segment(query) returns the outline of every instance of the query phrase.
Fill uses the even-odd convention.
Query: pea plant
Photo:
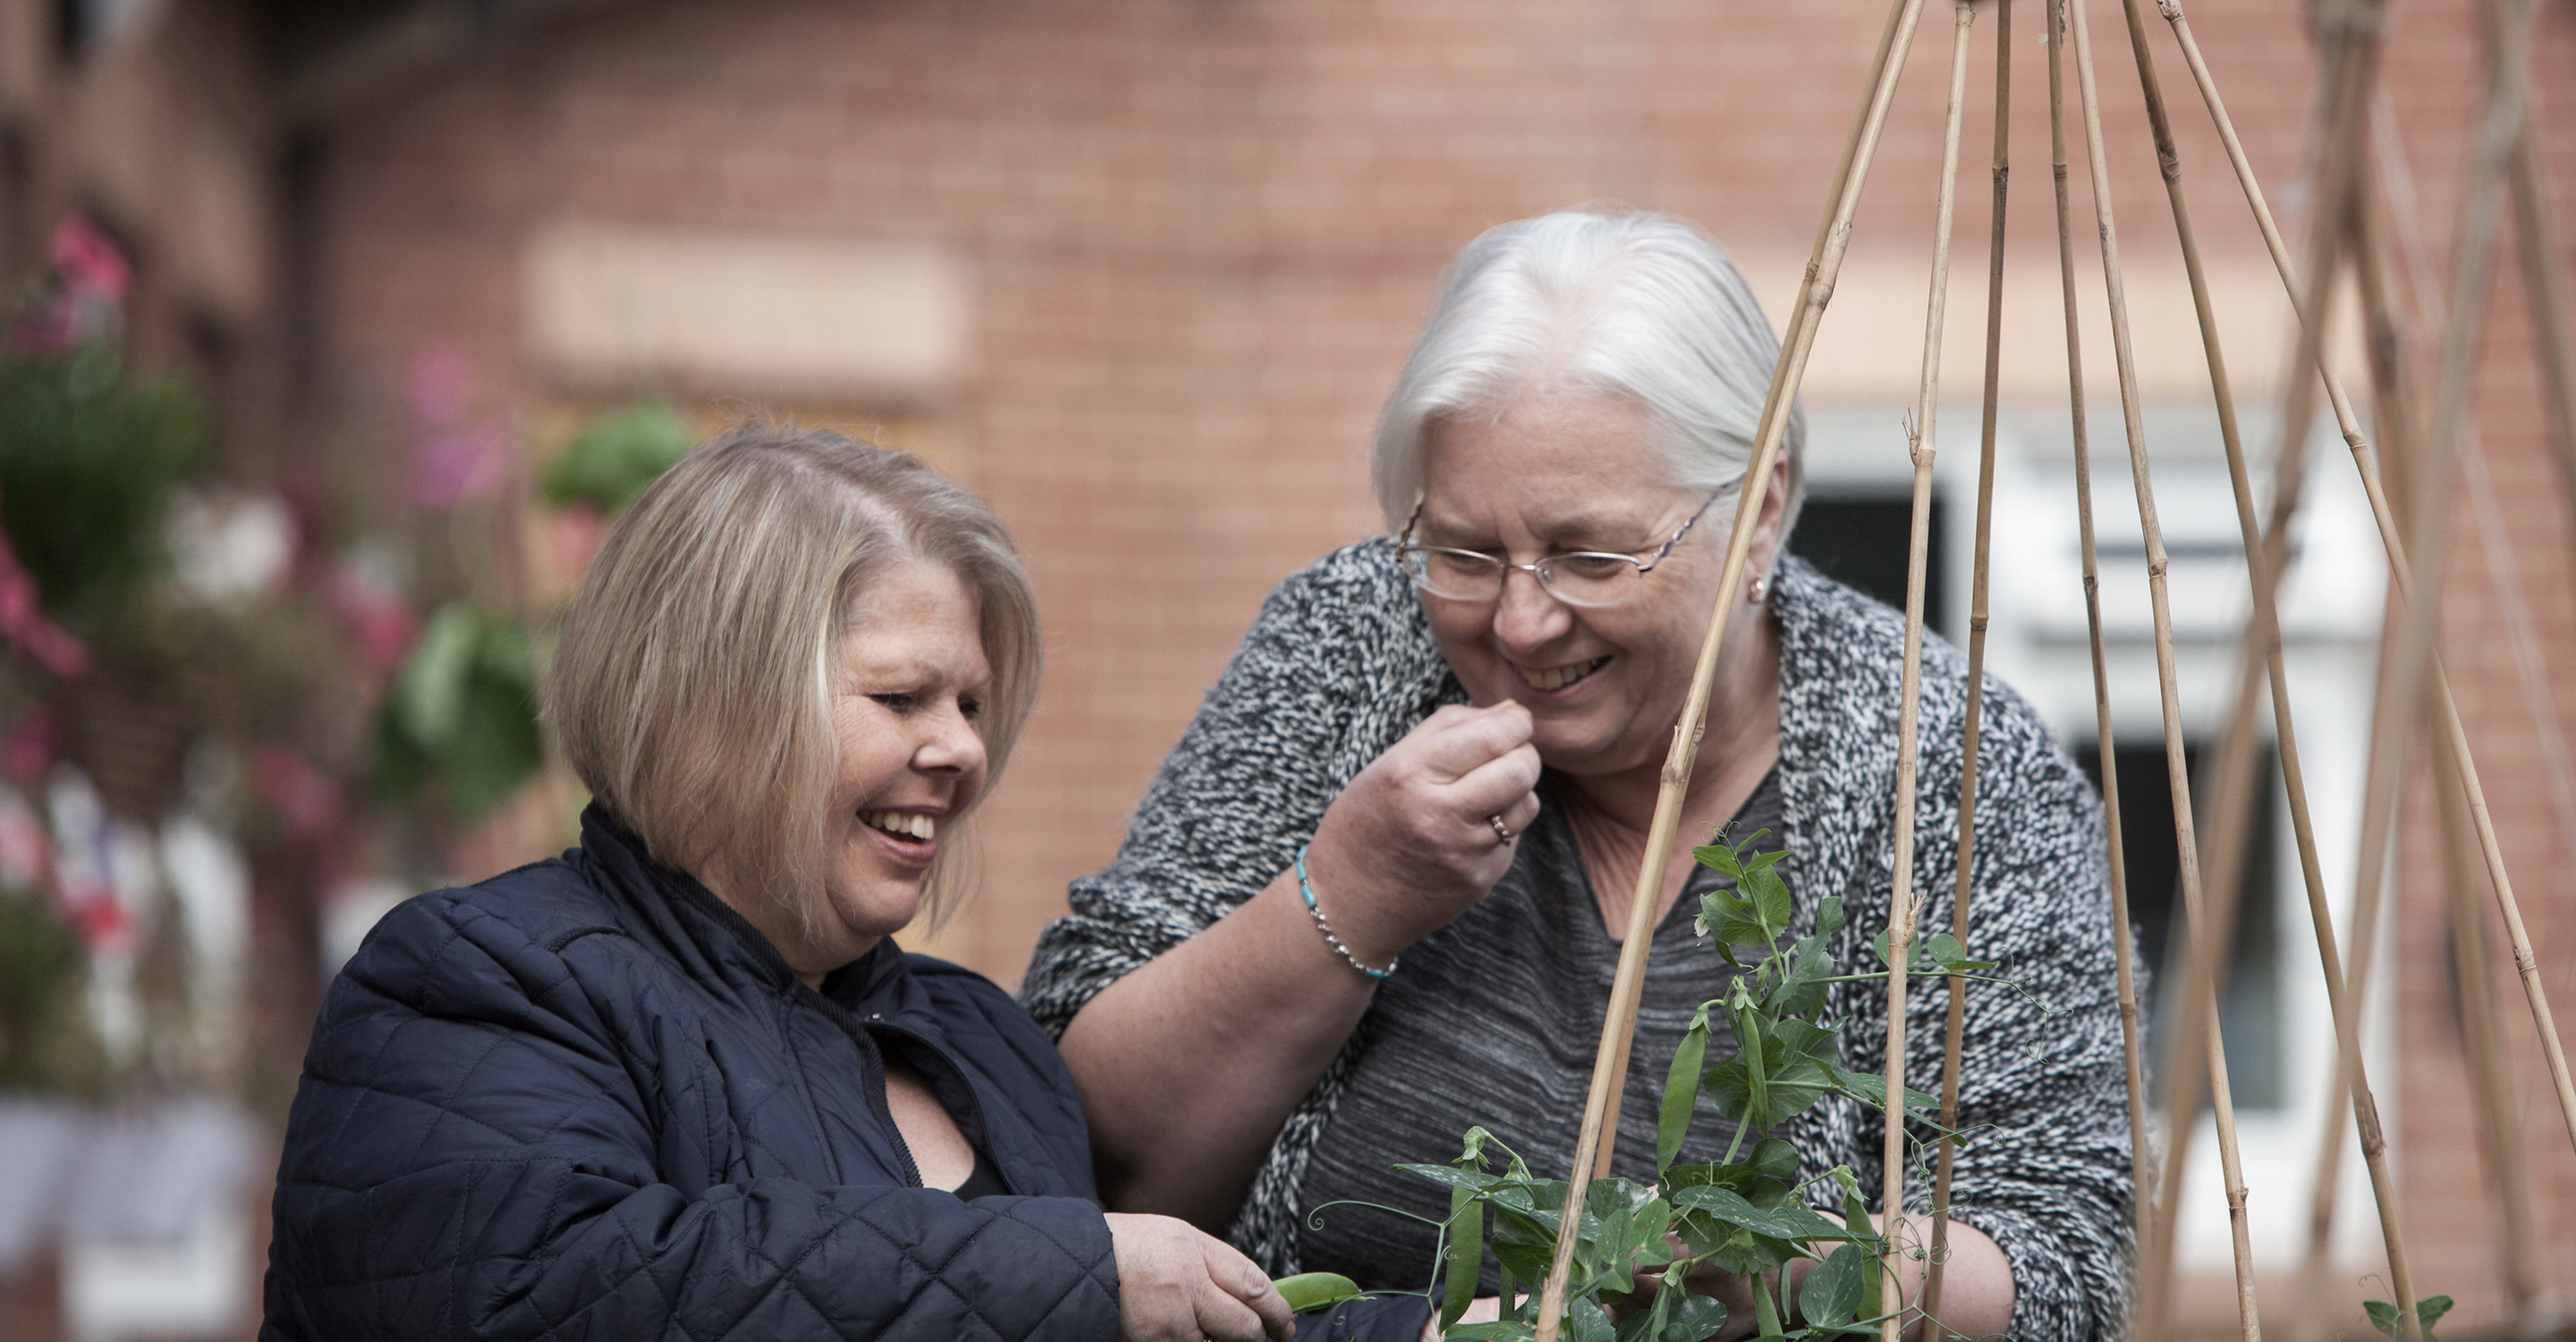
[[[1835,1046],[1845,1022],[1821,1019],[1831,985],[1884,978],[1887,970],[1838,974],[1826,950],[1846,921],[1840,899],[1823,900],[1812,933],[1786,943],[1794,901],[1774,868],[1786,852],[1752,853],[1763,832],[1694,849],[1698,861],[1734,879],[1734,889],[1704,894],[1696,927],[1739,972],[1725,997],[1702,1005],[1672,1059],[1659,1111],[1656,1180],[1651,1186],[1616,1176],[1594,1179],[1580,1200],[1563,1335],[1581,1342],[1701,1342],[1727,1326],[1725,1303],[1689,1288],[1694,1270],[1712,1268],[1744,1279],[1761,1338],[1803,1339],[1876,1332],[1887,1315],[1913,1312],[1904,1302],[1884,1299],[1877,1262],[1887,1243],[1867,1211],[1857,1176],[1845,1165],[1801,1183],[1798,1147],[1773,1132],[1832,1094],[1884,1111],[1884,1079],[1840,1067]],[[1517,1342],[1535,1335],[1538,1298],[1568,1203],[1568,1181],[1534,1178],[1523,1158],[1481,1128],[1471,1128],[1455,1161],[1396,1167],[1451,1189],[1436,1288],[1441,1323],[1450,1342]],[[1736,1125],[1723,1158],[1707,1165],[1675,1163],[1699,1098],[1705,1092]],[[1969,959],[1954,938],[1938,934],[1917,945],[1909,975],[1987,977],[1994,964]],[[1500,1269],[1501,1321],[1462,1325],[1489,1247]],[[1935,1097],[1909,1088],[1900,1097],[1908,1115],[1952,1141],[1932,1120]],[[1840,1198],[1840,1223],[1810,1208],[1810,1190],[1828,1181]],[[1712,1019],[1724,1019],[1737,1047],[1726,1058],[1708,1060]],[[1813,1260],[1793,1294],[1790,1265]],[[1888,953],[1884,934],[1875,945],[1882,964]]]

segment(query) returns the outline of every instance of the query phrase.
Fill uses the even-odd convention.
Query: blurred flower
[[[203,494],[183,493],[173,506],[170,529],[178,581],[185,590],[208,604],[228,604],[275,590],[292,566],[298,539],[294,518],[283,500],[272,494]]]
[[[50,768],[61,749],[61,730],[51,708],[43,703],[29,703],[20,709],[0,735],[0,771],[23,784],[33,785]]]
[[[0,787],[0,886],[23,891],[42,889],[50,873],[51,846],[39,817],[16,789]]]
[[[438,427],[452,427],[465,419],[474,384],[470,363],[456,350],[434,346],[414,358],[407,384],[408,405],[414,424]]]
[[[389,671],[401,665],[419,634],[420,622],[403,596],[390,559],[379,549],[362,546],[345,554],[325,581],[324,594],[327,604],[347,625],[367,663],[377,671]]]
[[[304,838],[316,838],[334,831],[343,816],[343,802],[338,782],[294,748],[270,741],[254,748],[249,771],[253,790],[278,814],[292,834]]]
[[[111,343],[123,333],[123,303],[131,287],[131,270],[121,252],[107,236],[86,218],[75,214],[58,223],[51,240],[52,292],[42,314],[18,332],[17,343],[30,353],[57,359],[81,347]]]
[[[412,493],[415,502],[426,508],[449,509],[487,497],[503,479],[514,456],[510,436],[498,421],[467,422],[474,388],[470,364],[453,350],[431,349],[415,359],[407,387],[412,423]]]
[[[135,919],[122,896],[126,882],[118,879],[117,865],[124,846],[117,843],[116,823],[85,774],[67,763],[54,769],[47,790],[52,819],[56,900],[93,953],[130,949],[135,935]]]
[[[35,582],[19,564],[4,535],[0,537],[0,636],[23,650],[56,676],[67,678],[80,675],[88,666],[87,648],[41,613]]]
[[[121,252],[99,229],[82,216],[74,215],[60,221],[51,240],[50,257],[68,290],[121,302],[131,287],[131,271]]]

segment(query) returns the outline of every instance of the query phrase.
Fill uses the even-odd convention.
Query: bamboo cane
[[[2527,297],[2539,345],[2538,354],[2553,440],[2559,454],[2572,531],[2576,531],[2576,334],[2571,334],[2568,317],[2569,282],[2551,218],[2551,198],[2539,142],[2540,124],[2536,100],[2526,95],[2511,167],[2516,231]]]
[[[2520,144],[2529,139],[2529,8],[2516,16],[2505,8],[2505,0],[2488,0],[2495,36],[2495,77],[2478,169],[2477,191],[2464,206],[2463,238],[2472,223],[2482,230],[2479,266],[2491,268],[2502,187],[2489,178],[2505,176]],[[2540,977],[2539,966],[2503,863],[2482,788],[2472,768],[2463,768],[2471,815],[2494,882],[2495,893],[2572,1147],[2576,1147],[2576,1089]],[[2446,381],[2454,371],[2446,360],[2444,394],[2458,399],[2441,403],[2440,411],[2455,418],[2438,421],[2436,450],[2447,449],[2465,413],[2479,327],[2460,327],[2461,320],[2483,321],[2483,273],[2474,305],[2463,315],[2464,300],[2456,298],[2446,353],[2458,354],[2458,388]],[[2463,758],[2467,748],[2465,728],[2445,686],[2441,706],[2445,728]],[[2429,582],[2419,580],[2429,623],[2431,606],[2438,601],[2440,569],[2435,566]],[[2439,561],[2417,545],[2418,563]],[[2471,266],[2465,259],[2459,267],[2464,277]]]
[[[2389,535],[2392,564],[2399,568],[2404,620],[2389,646],[2375,717],[2365,803],[2355,924],[2353,986],[2366,983],[2370,943],[2401,786],[2413,703],[2429,688],[2438,725],[2450,738],[2446,785],[2456,784],[2465,795],[2511,928],[2519,923],[2454,702],[2433,653],[2457,443],[2465,421],[2496,245],[2507,162],[2519,133],[2525,68],[2491,10],[2488,97],[2456,240],[2450,302],[2433,422],[2414,464],[2409,541],[2401,548]],[[2311,1264],[2321,1261],[2324,1220],[2331,1215],[2332,1192],[2320,1183],[2311,1234]],[[2556,1042],[2534,966],[2525,979],[2546,1046]],[[2368,290],[2375,306],[2386,306],[2384,247],[2375,245]],[[2576,1139],[2576,1096],[2568,1095],[2562,1058],[2552,1058],[2572,1139]],[[2338,1058],[2339,1075],[2356,1076],[2361,1065],[2356,1044],[2346,1040]],[[2413,1324],[2411,1285],[2398,1281],[2400,1322]],[[2377,1135],[2376,1114],[2362,1113],[2365,1155]]]
[[[2538,1031],[2572,1146],[2576,1144],[2576,1080],[2571,1080],[2546,994],[2485,802],[2482,785],[2452,691],[2436,657],[2431,674],[2440,701],[2442,728],[2459,774],[2520,978]],[[2159,0],[2159,9],[2171,23],[2276,264],[2295,299],[2300,287],[2277,228],[2177,0]],[[2386,548],[2401,600],[2408,600],[2410,566],[2369,449],[2337,379],[2321,362],[2320,368]],[[2352,968],[2346,989],[2356,1001],[2366,999],[2370,942],[2360,930],[2362,909],[2357,901]],[[2376,53],[2377,3],[2373,0],[2360,8],[2372,17],[2353,26]],[[2376,870],[2365,862],[2360,878],[2366,892],[2379,880]],[[2319,1185],[2318,1197],[2332,1200],[2331,1183]],[[2330,1105],[2339,1104],[2344,1085],[2336,1085]]]
[[[2520,1127],[2495,1010],[2488,948],[2475,885],[2480,878],[2473,829],[2451,759],[2437,754],[2437,768],[2443,777],[2434,789],[2439,802],[2459,1011],[2472,1084],[2471,1093],[2478,1110],[2499,1203],[2500,1227],[2505,1247],[2503,1274],[2515,1316],[2527,1319],[2542,1286]]]
[[[2491,35],[2488,94],[2472,157],[2472,175],[2461,204],[2434,415],[2414,469],[2406,550],[2411,552],[2403,620],[2387,670],[2388,685],[2374,729],[2364,820],[2364,881],[2374,881],[2397,805],[2415,702],[2428,682],[2435,686],[2432,645],[2437,632],[2457,443],[2465,423],[2484,322],[2510,159],[2520,132],[2527,66],[2500,23]],[[2564,1064],[2516,908],[2490,849],[2508,929],[2515,932],[2516,949],[2570,1130],[2576,1141],[2576,1093],[2570,1093]],[[2437,714],[2457,753],[2466,746],[2451,697],[2436,688]],[[2492,823],[2479,816],[2480,843],[2492,844]],[[2484,810],[2482,789],[2469,792],[2473,816]],[[2465,788],[2475,789],[2474,777],[2462,769]]]
[[[1913,471],[1905,630],[1901,676],[1890,934],[1882,1166],[1882,1208],[1891,1229],[1882,1249],[1883,1302],[1900,1301],[1899,1248],[1893,1229],[1903,1201],[1906,1162],[1904,1122],[1907,969],[1921,900],[1914,887],[1921,664],[1940,367],[1971,29],[1976,14],[1970,0],[1955,5],[1954,39],[1918,402],[1909,447]],[[1890,1308],[1881,1324],[1882,1342],[1898,1342],[1904,1327],[1903,1311]]]
[[[2099,596],[2098,550],[2093,517],[2088,432],[2073,245],[2061,54],[2064,39],[2063,0],[2052,0],[2047,13],[2053,194],[2063,298],[2065,348],[2068,356],[2072,446],[2083,589],[2085,596],[2111,891],[2117,1003],[2122,1028],[2131,1159],[2133,1235],[2138,1246],[2147,1245],[2160,1212],[2149,1195],[2153,1185],[2144,1109],[2145,1094],[2114,738]]]
[[[2222,140],[2262,235],[2305,326],[2322,325],[2302,304],[2302,285],[2178,0],[2159,0]],[[2357,1046],[2347,1042],[2338,1048],[2337,1081],[2330,1091],[2309,1220],[2308,1281],[2319,1281],[2333,1213],[2342,1145],[2336,1134],[2344,1114],[2343,1102],[2358,1061]],[[2309,342],[2320,353],[2316,365],[2359,474],[2403,600],[2409,585],[2405,551],[2370,449],[2337,377],[2322,357],[2321,342]],[[2351,971],[2344,989],[2348,1001],[2365,1001],[2381,868],[2365,860],[2359,879]],[[2484,816],[2482,789],[2448,687],[2437,661],[2432,671],[2449,731],[2451,754],[2476,816]],[[2510,902],[2510,885],[2489,823],[2481,821],[2483,849],[2502,904]],[[2354,1111],[2366,1154],[2385,1147],[2374,1107]],[[2343,25],[2375,57],[2378,16],[2371,5],[2360,20]],[[2406,419],[2384,402],[2380,420],[2384,432]],[[2366,292],[2378,273],[2376,262],[2363,266]],[[2375,372],[2387,354],[2374,342]]]
[[[2571,1146],[2576,1146],[2576,1086],[2568,1077],[2568,1066],[2537,961],[2509,871],[2504,868],[2504,853],[2468,741],[2468,732],[2438,654],[2433,654],[2432,675],[2439,727],[2447,738],[2486,867],[2486,877],[2496,893],[2496,910],[2504,919],[2504,928],[2550,1075]],[[2526,7],[2519,15],[2498,0],[2490,0],[2481,9],[2490,51],[2522,76],[2522,119],[2530,121],[2532,106],[2528,67],[2532,14]],[[2403,545],[2383,512],[2383,541],[2388,544],[2401,600],[2411,595],[2411,572]],[[2502,113],[2492,107],[2486,147],[2493,150],[2505,127],[2493,120]],[[2527,135],[2517,133],[2512,152],[2517,156]]]
[[[1969,945],[1984,661],[1989,615],[1989,555],[2001,363],[2001,316],[2010,135],[2011,0],[1998,0],[1989,267],[1982,413],[1963,733],[1963,754],[1952,935],[1964,947]],[[1940,1143],[1933,1194],[1931,1250],[1921,1299],[1925,1316],[1937,1328],[1947,1253],[1948,1212],[1956,1151],[1954,1141]],[[1940,1125],[1945,1132],[1957,1130],[1963,1052],[1966,980],[1952,975],[1948,983]]]
[[[1752,544],[1805,366],[1848,246],[1852,223],[1924,0],[1892,0],[1891,21],[1856,130],[1850,140],[1829,213],[1820,230],[1766,399],[1708,625],[1663,769],[1621,953],[1605,1015],[1583,1119],[1569,1170],[1568,1207],[1563,1214],[1536,1326],[1536,1342],[1553,1342],[1560,1330],[1587,1171],[1594,1170],[1602,1154],[1604,1130],[1614,1130],[1661,885],[1701,734],[1720,649],[1742,586]]]
[[[2164,550],[2140,412],[2119,245],[2086,14],[2082,4],[2065,0],[2073,43],[2126,437],[2144,544],[2168,769],[2174,807],[2181,884],[2186,911],[2195,930],[2207,927],[2184,744]],[[2186,994],[2184,1034],[2196,1045],[2206,1036],[2212,1102],[2229,1204],[2241,1331],[2247,1342],[2258,1342],[2260,1329],[2232,1103],[2216,1023],[2204,991]],[[2168,1249],[2178,1201],[2174,1195],[2197,1096],[2190,1086],[2168,1083],[2174,1099],[2189,1094],[2188,1107],[2168,1104],[2168,1158],[2161,1182],[2165,1191],[2159,1219],[2159,1253]],[[2195,985],[2212,982],[2204,961],[2220,950],[2203,934],[2194,941]],[[2161,1301],[2152,1293],[2145,1299],[2149,1318],[2161,1318]]]
[[[2414,403],[2401,356],[2406,342],[2393,314],[2391,269],[2381,215],[2366,205],[2358,188],[2346,191],[2342,210],[2352,237],[2365,318],[2376,420],[2391,462],[2403,469],[2418,439]],[[2320,1338],[2332,1327],[2329,1310],[2331,1241],[2340,1188],[2344,1122],[2352,1118],[2362,1150],[2384,1149],[2385,1139],[2375,1105],[2356,1109],[2348,1104],[2352,1078],[2362,1067],[2356,1014],[2350,1039],[2339,1031],[2333,1084],[2329,1087],[2313,1173],[2301,1278],[2306,1297],[2303,1321]],[[2378,935],[2383,869],[2356,873],[2356,899],[2342,994],[2356,1013],[2367,1000]],[[2371,496],[2402,602],[2406,583],[2403,543],[2370,454],[2355,454]],[[2384,639],[2374,694],[2385,695],[2394,685],[2385,668],[2389,650]]]
[[[2325,975],[2329,1005],[2339,1038],[2358,1028],[2342,984],[2331,913],[2319,860],[2279,636],[2277,586],[2287,561],[2290,528],[2301,499],[2307,424],[2314,411],[2316,382],[2305,375],[2317,357],[2302,347],[2286,374],[2297,403],[2285,417],[2268,524],[2258,522],[2221,341],[2167,115],[2138,0],[2123,0],[2132,47],[2199,324],[2247,559],[2252,611],[2241,651],[2240,682],[2219,766],[2214,811],[2218,821],[2209,861],[2211,933],[2221,947],[2233,945],[2229,927],[2262,783],[2255,774],[2259,682],[2269,679],[2279,757],[2306,897]],[[2412,1286],[2404,1243],[2395,1214],[2395,1190],[2384,1157],[2373,1157],[2368,1164],[2393,1277]],[[2347,194],[2351,163],[2329,166],[2340,178],[2324,186],[2328,202]],[[2358,1104],[2375,1110],[2366,1073],[2356,1068],[2350,1082]],[[2213,998],[2224,984],[2212,981]]]

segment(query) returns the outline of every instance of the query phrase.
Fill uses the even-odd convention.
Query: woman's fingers
[[[1525,744],[1492,758],[1457,779],[1445,789],[1447,806],[1473,823],[1481,823],[1486,816],[1504,814],[1507,821],[1512,817],[1505,813],[1527,801],[1535,804],[1534,791],[1542,767],[1535,748]],[[1516,834],[1524,827],[1514,823],[1513,829]]]
[[[1265,1274],[1236,1250],[1178,1219],[1158,1216],[1112,1213],[1108,1215],[1120,1283],[1120,1329],[1123,1342],[1196,1342],[1205,1337],[1221,1342],[1287,1342],[1294,1334],[1293,1317]]]
[[[1413,730],[1397,749],[1409,744],[1415,747],[1417,761],[1435,782],[1453,782],[1528,744],[1535,726],[1526,708],[1515,701],[1508,701],[1490,708],[1471,709],[1455,706],[1443,708]]]
[[[1525,833],[1536,820],[1542,806],[1534,791],[1528,791],[1511,804],[1510,808],[1500,813],[1507,826],[1515,836]]]
[[[1198,1316],[1205,1336],[1224,1342],[1289,1342],[1295,1331],[1294,1316],[1262,1270],[1231,1246],[1202,1234],[1208,1290],[1206,1305]]]

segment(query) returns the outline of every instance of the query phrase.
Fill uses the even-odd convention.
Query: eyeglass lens
[[[1549,557],[1530,566],[1544,588],[1556,598],[1569,604],[1598,607],[1615,604],[1633,594],[1642,573],[1633,559],[1605,554],[1574,554]],[[1435,595],[1454,600],[1490,601],[1502,593],[1507,566],[1495,558],[1472,552],[1432,548],[1419,548],[1406,551],[1407,566],[1418,586]]]

